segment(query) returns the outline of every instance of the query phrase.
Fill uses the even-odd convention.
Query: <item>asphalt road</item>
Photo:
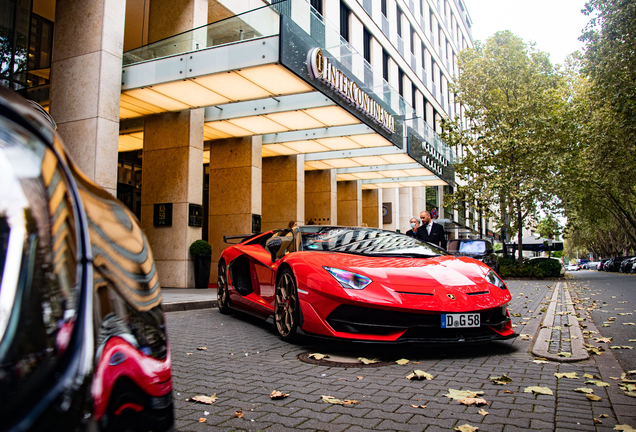
[[[590,313],[593,320],[600,333],[603,337],[612,338],[611,344],[607,344],[607,350],[611,346],[630,346],[635,349],[614,349],[613,352],[624,371],[636,370],[636,326],[627,323],[636,323],[636,274],[628,274],[601,272],[594,270],[581,270],[567,273],[574,277],[573,286],[580,300],[593,307]]]

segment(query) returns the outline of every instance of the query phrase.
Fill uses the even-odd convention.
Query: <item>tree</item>
[[[561,93],[562,76],[551,64],[547,55],[508,31],[496,33],[484,43],[476,42],[475,48],[462,51],[459,57],[459,76],[452,90],[457,94],[456,102],[462,104],[464,117],[445,122],[443,137],[461,155],[454,168],[459,179],[456,191],[449,200],[453,203],[461,201],[478,202],[484,208],[500,208],[490,214],[500,227],[509,227],[517,233],[518,244],[522,244],[522,230],[535,215],[539,204],[549,209],[555,205],[555,173],[558,167],[557,161],[561,152],[561,117],[566,105]],[[522,263],[522,249],[519,247],[519,262]],[[507,215],[513,216],[509,222]]]
[[[539,233],[541,237],[546,238],[552,238],[557,241],[561,233],[562,228],[559,222],[549,213],[546,217],[539,221],[536,229],[537,233]]]
[[[571,59],[567,76],[568,84],[568,116],[572,124],[571,133],[574,144],[561,163],[563,187],[559,190],[568,221],[567,234],[591,251],[604,256],[620,254],[636,245],[636,136],[636,3],[632,0],[591,0],[586,5],[585,14],[593,16],[580,39],[586,43],[584,56],[580,57],[575,56]]]

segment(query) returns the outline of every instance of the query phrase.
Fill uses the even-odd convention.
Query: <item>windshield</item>
[[[438,247],[398,233],[372,228],[312,226],[300,227],[302,239],[302,250],[309,251],[325,251],[351,253],[365,255],[384,256],[389,255],[418,256],[429,256],[446,255],[445,251]]]

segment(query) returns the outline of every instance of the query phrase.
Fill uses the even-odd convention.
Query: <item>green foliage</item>
[[[554,240],[558,240],[561,233],[562,228],[559,223],[552,215],[548,214],[546,217],[541,220],[537,226],[536,231],[544,238],[549,238],[549,235],[552,234]]]
[[[450,199],[450,204],[457,205],[460,201],[477,202],[484,209],[500,208],[498,212],[490,213],[485,217],[493,217],[497,226],[508,228],[508,232],[517,232],[519,244],[523,227],[527,228],[539,205],[550,210],[555,204],[557,162],[562,152],[562,113],[566,104],[562,93],[563,76],[551,64],[547,55],[508,31],[496,33],[484,43],[476,42],[475,48],[462,51],[459,57],[459,76],[453,89],[457,96],[456,101],[463,106],[465,119],[458,117],[453,121],[445,123],[442,136],[449,145],[455,147],[460,157],[455,166],[456,174],[462,182]]]
[[[547,278],[560,277],[561,265],[557,260],[551,259],[540,259],[528,260],[524,259],[521,266],[514,258],[499,258],[500,268],[500,276],[503,278],[538,278],[536,279]]]
[[[192,256],[205,255],[212,255],[212,249],[210,245],[207,241],[203,240],[196,240],[190,245],[189,249]]]

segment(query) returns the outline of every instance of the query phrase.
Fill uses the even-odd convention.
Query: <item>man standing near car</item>
[[[430,214],[427,210],[420,212],[421,225],[416,234],[418,239],[427,242],[435,244],[445,249],[447,245],[445,233],[442,225],[433,222]]]

